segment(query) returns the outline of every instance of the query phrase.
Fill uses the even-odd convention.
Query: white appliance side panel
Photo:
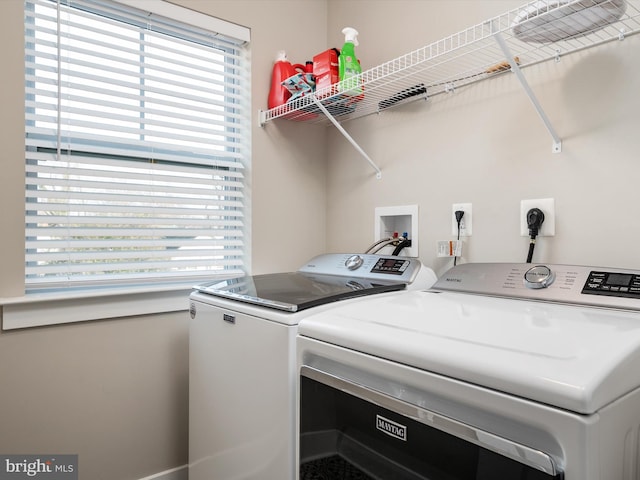
[[[190,326],[189,423],[189,480],[257,480],[293,478],[294,421],[295,349],[295,327],[193,301],[196,312]],[[236,323],[230,323],[222,318],[225,314],[233,316]]]
[[[602,421],[599,415],[579,415],[494,391],[478,386],[417,369],[309,338],[299,336],[297,342],[297,355],[298,373],[302,364],[324,371],[337,368],[340,376],[361,385],[394,391],[393,396],[499,436],[551,455],[565,474],[566,480],[628,480],[622,476],[622,453],[625,437],[609,425],[607,439],[601,435]],[[605,457],[595,454],[603,442],[611,442]],[[612,469],[601,475],[604,463]],[[296,459],[299,454],[299,444],[296,444]],[[299,428],[299,418],[296,418],[296,428]]]

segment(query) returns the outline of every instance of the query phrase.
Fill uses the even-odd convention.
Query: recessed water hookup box
[[[375,207],[374,242],[387,238],[391,238],[396,231],[400,237],[406,232],[412,243],[410,247],[406,247],[400,252],[399,256],[418,257],[419,234],[418,233],[418,205],[408,205],[405,206]],[[394,251],[394,246],[388,246],[379,251],[380,254],[390,254]]]

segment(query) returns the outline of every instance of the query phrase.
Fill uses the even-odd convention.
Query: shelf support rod
[[[376,178],[381,180],[382,174],[380,168],[376,165],[366,153],[348,133],[319,100],[314,96],[311,97],[315,103],[318,107],[323,113],[334,125],[340,132],[365,159],[371,166],[376,172]]]
[[[562,149],[562,141],[556,132],[549,119],[537,99],[533,91],[527,81],[519,66],[516,62],[501,34],[499,32],[493,35],[498,43],[511,67],[512,72],[515,74],[540,117],[545,125],[553,140],[552,153],[560,153]]]

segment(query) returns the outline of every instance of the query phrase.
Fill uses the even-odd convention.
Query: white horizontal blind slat
[[[140,151],[140,142],[133,139],[112,139],[108,142],[97,143],[102,138],[85,133],[81,138],[75,138],[74,143],[80,150],[85,151],[91,148],[94,153],[99,153],[106,156],[102,159],[101,164],[110,164],[117,166],[121,160],[110,161],[110,157],[125,158],[131,156],[132,152]],[[190,156],[189,165],[201,165],[222,168],[226,169],[227,176],[242,176],[241,171],[244,167],[243,162],[246,158],[244,151],[234,152],[222,150],[219,155],[211,149],[190,148],[189,152]],[[36,149],[56,149],[58,144],[55,130],[35,127],[29,129],[30,133],[26,140],[26,146]],[[145,140],[145,151],[152,152],[153,160],[171,163],[181,162],[184,157],[184,152],[179,148],[174,151],[168,146]],[[30,155],[36,156],[43,153],[35,149]],[[230,171],[237,168],[237,172]]]
[[[28,0],[26,10],[26,102],[26,284],[34,288],[158,281],[243,271],[246,245],[244,235],[245,183],[243,171],[249,152],[248,72],[244,42],[197,29],[106,0]]]

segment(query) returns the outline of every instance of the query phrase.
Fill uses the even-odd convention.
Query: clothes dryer
[[[638,480],[640,472],[640,271],[576,266],[515,264],[466,264],[452,268],[429,290],[394,293],[384,297],[363,299],[357,306],[346,304],[307,317],[300,322],[298,342],[299,403],[297,455],[300,479],[328,478],[323,471],[342,471],[342,479],[481,480]]]

